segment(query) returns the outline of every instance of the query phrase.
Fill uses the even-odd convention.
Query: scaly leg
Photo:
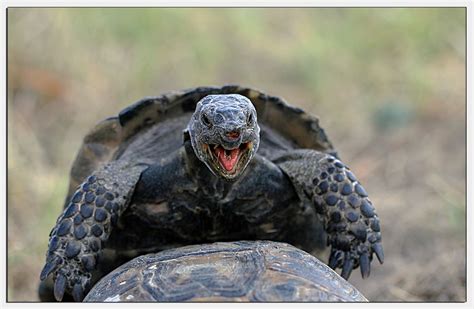
[[[113,161],[92,174],[80,185],[72,196],[70,202],[58,219],[50,234],[48,250],[46,256],[46,262],[39,279],[44,280],[52,273],[54,284],[54,296],[56,300],[61,301],[65,292],[72,294],[75,301],[81,301],[88,290],[92,272],[96,267],[97,261],[103,247],[118,219],[128,205],[130,198],[142,172],[147,167],[142,165],[129,166],[126,162]]]
[[[360,266],[362,277],[368,277],[370,273],[370,264],[374,252],[380,263],[383,263],[384,256],[381,238],[379,219],[373,206],[365,190],[347,166],[333,156],[312,150],[296,150],[274,161],[289,177],[302,201],[312,203],[317,213],[322,217],[328,237],[327,244],[331,246],[331,252],[328,265],[333,269],[342,268],[341,276],[346,279],[350,276],[352,269]]]

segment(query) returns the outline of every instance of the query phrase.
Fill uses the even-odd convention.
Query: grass
[[[389,8],[239,9],[140,9],[55,9],[9,8],[8,13],[8,229],[8,296],[10,301],[37,300],[36,291],[49,233],[62,207],[68,184],[68,173],[83,137],[94,124],[142,97],[167,91],[203,85],[241,84],[261,89],[321,117],[321,122],[345,162],[354,170],[369,192],[381,218],[387,261],[382,267],[374,266],[370,280],[361,280],[356,273],[349,280],[371,300],[464,300],[465,194],[465,10],[458,8]],[[452,271],[445,270],[447,260],[454,266]]]

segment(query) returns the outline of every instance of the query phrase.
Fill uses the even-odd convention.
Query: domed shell
[[[239,241],[187,246],[163,251],[159,253],[140,256],[119,267],[98,282],[85,298],[85,302],[219,302],[332,302],[339,301],[364,302],[368,300],[350,284],[326,265],[311,255],[288,244],[269,241]]]
[[[284,149],[304,148],[313,149],[337,155],[333,148],[324,131],[319,124],[319,119],[306,113],[302,109],[290,106],[283,100],[254,89],[233,85],[219,87],[201,87],[168,93],[155,97],[147,97],[131,105],[120,112],[118,116],[111,117],[97,124],[85,137],[71,169],[69,193],[65,201],[68,201],[73,190],[89,175],[101,165],[116,158],[132,141],[145,136],[146,129],[154,125],[163,125],[163,130],[173,131],[173,135],[164,137],[159,141],[164,153],[173,151],[182,144],[182,132],[195,109],[197,102],[204,97],[211,94],[228,94],[233,93],[240,94],[249,98],[256,108],[258,121],[261,128],[261,139],[259,152],[265,156],[278,155],[277,147]]]

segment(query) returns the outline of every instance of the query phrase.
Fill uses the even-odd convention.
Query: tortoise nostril
[[[238,131],[229,131],[231,132],[226,132],[226,134],[225,134],[228,138],[235,139],[240,137],[240,132]]]

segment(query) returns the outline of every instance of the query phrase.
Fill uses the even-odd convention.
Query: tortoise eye
[[[252,125],[253,121],[253,115],[251,112],[248,116],[247,121],[247,125]]]
[[[213,126],[212,125],[207,115],[203,113],[201,116],[201,120],[203,123],[204,124],[209,127]]]

